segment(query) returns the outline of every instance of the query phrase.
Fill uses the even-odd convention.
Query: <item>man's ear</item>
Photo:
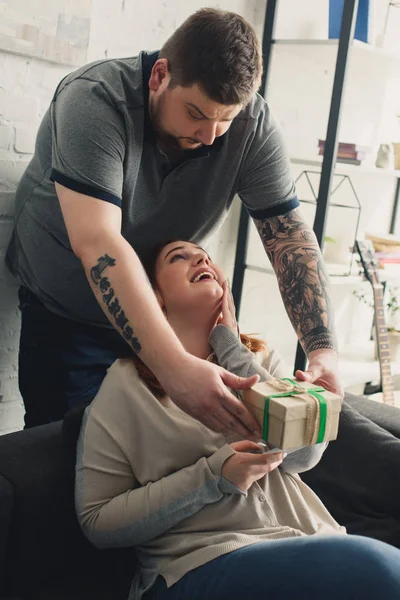
[[[162,58],[157,60],[153,66],[150,77],[149,82],[149,89],[154,92],[157,92],[161,86],[166,83],[167,87],[171,78],[169,68],[168,59]]]

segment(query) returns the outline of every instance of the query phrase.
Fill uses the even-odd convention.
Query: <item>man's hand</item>
[[[212,363],[187,353],[176,360],[176,364],[170,365],[168,373],[162,374],[158,373],[157,376],[164,389],[173,402],[185,412],[201,422],[207,427],[215,431],[226,435],[235,434],[250,440],[261,441],[261,430],[255,419],[241,401],[232,394],[228,388],[235,390],[247,389],[256,384],[259,379],[258,375],[245,378],[239,377]]]
[[[340,383],[337,355],[336,351],[329,349],[319,349],[310,353],[309,358],[309,363],[306,371],[297,370],[295,374],[296,379],[314,384],[319,385],[332,392],[339,395],[343,398],[344,396],[344,391]]]

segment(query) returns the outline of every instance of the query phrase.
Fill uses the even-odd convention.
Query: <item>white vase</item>
[[[394,153],[392,144],[381,144],[378,151],[375,165],[377,168],[390,169],[394,169]]]

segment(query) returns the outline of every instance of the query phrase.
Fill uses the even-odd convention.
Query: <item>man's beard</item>
[[[165,101],[164,94],[162,94],[156,103],[153,98],[149,100],[149,114],[151,122],[157,136],[162,143],[173,150],[186,151],[186,150],[190,151],[192,149],[190,148],[182,146],[180,140],[191,140],[193,139],[182,136],[175,136],[168,132],[163,126],[164,109]],[[194,143],[202,143],[198,141],[193,140]]]

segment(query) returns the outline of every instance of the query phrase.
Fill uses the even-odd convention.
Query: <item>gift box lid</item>
[[[266,381],[254,385],[251,389],[243,391],[243,400],[246,404],[250,404],[263,411],[265,406],[265,399],[270,396],[269,405],[269,415],[273,416],[283,421],[287,421],[301,419],[305,419],[307,412],[307,405],[302,398],[302,395],[291,395],[291,391],[283,392],[271,384]],[[341,396],[325,390],[317,392],[328,402],[329,402],[333,413],[339,413],[341,409],[342,400]],[[295,382],[305,390],[321,390],[321,387],[304,382]],[[289,394],[282,397],[281,393]],[[278,397],[271,398],[271,396],[275,396],[279,393]]]

